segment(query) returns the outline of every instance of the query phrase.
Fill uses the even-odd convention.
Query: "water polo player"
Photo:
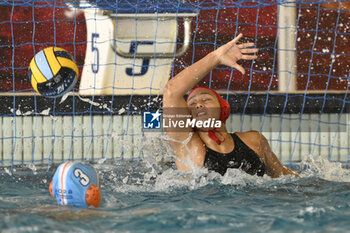
[[[211,125],[203,128],[204,124],[196,125],[196,127],[182,127],[184,124],[173,124],[172,127],[166,128],[166,132],[176,156],[176,164],[178,169],[183,170],[190,170],[196,167],[206,167],[223,175],[225,174],[228,168],[238,168],[250,174],[260,176],[267,174],[273,177],[290,174],[299,175],[282,165],[276,156],[272,151],[266,138],[260,133],[256,131],[229,133],[227,131],[225,123],[230,114],[230,107],[226,100],[222,99],[215,91],[209,88],[200,87],[193,90],[185,101],[184,96],[206,75],[218,65],[225,65],[236,69],[244,75],[245,69],[236,62],[242,59],[249,60],[258,58],[254,53],[258,52],[254,43],[250,43],[236,44],[242,36],[242,33],[231,41],[208,54],[203,58],[190,66],[168,81],[164,89],[163,98],[163,117],[166,116],[169,122],[183,121],[189,119],[204,122],[211,119],[220,120],[221,124],[220,127]]]
[[[51,196],[56,200],[58,205],[71,205],[77,207],[98,207],[101,201],[100,184],[96,171],[91,165],[74,162],[65,162],[58,167],[50,184],[50,188],[49,188]]]

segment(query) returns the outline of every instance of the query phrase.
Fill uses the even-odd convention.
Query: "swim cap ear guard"
[[[58,205],[72,205],[78,207],[87,207],[91,206],[95,207],[99,207],[101,200],[101,195],[99,187],[99,180],[96,172],[94,168],[89,165],[73,162],[67,162],[62,164],[58,167],[50,184],[49,189],[51,196],[56,200]]]

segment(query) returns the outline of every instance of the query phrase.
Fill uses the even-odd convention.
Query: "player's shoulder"
[[[258,131],[252,130],[251,131],[241,132],[235,132],[236,135],[249,147],[255,151],[258,151],[261,143],[262,134]]]
[[[244,139],[254,141],[259,141],[261,139],[262,135],[259,131],[253,130],[249,131],[243,132],[236,132],[234,133],[242,139]]]

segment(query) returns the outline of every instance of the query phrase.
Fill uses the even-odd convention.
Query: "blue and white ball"
[[[72,90],[77,81],[78,75],[78,68],[71,54],[67,51],[61,48],[55,47],[48,47],[41,51],[36,54],[33,58],[30,63],[29,70],[29,78],[33,88],[38,93],[44,96],[49,98],[53,98],[62,96],[68,92]]]

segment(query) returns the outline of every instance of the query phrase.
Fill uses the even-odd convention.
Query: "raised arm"
[[[174,121],[185,120],[190,117],[190,111],[184,98],[188,91],[191,89],[200,81],[212,70],[219,65],[224,65],[235,68],[244,74],[245,72],[243,67],[237,64],[237,61],[241,59],[256,59],[255,55],[245,55],[259,51],[256,49],[248,49],[246,48],[255,46],[254,43],[246,43],[237,45],[238,40],[244,35],[239,34],[236,38],[207,55],[203,58],[182,71],[173,78],[169,80],[164,89],[163,96],[163,117],[167,116],[167,120]],[[179,128],[179,126],[174,126],[176,127],[167,128],[166,133],[173,148],[176,156],[176,162],[178,170],[190,170],[194,167],[202,167],[204,162],[205,148],[202,141],[197,133],[193,132],[193,128]],[[171,118],[176,114],[189,117],[186,117],[173,119]]]
[[[245,55],[258,52],[258,49],[247,49],[247,47],[252,47],[256,45],[253,43],[245,43],[237,45],[238,40],[244,35],[239,34],[236,38],[212,52],[207,55],[203,58],[197,62],[185,69],[173,78],[169,80],[164,89],[164,93],[163,93],[165,101],[165,107],[169,102],[169,97],[175,98],[179,98],[183,99],[183,96],[199,82],[204,77],[212,70],[219,65],[223,65],[234,68],[238,70],[243,74],[245,73],[244,68],[237,63],[238,60],[243,59],[249,60],[258,58],[254,55]]]

